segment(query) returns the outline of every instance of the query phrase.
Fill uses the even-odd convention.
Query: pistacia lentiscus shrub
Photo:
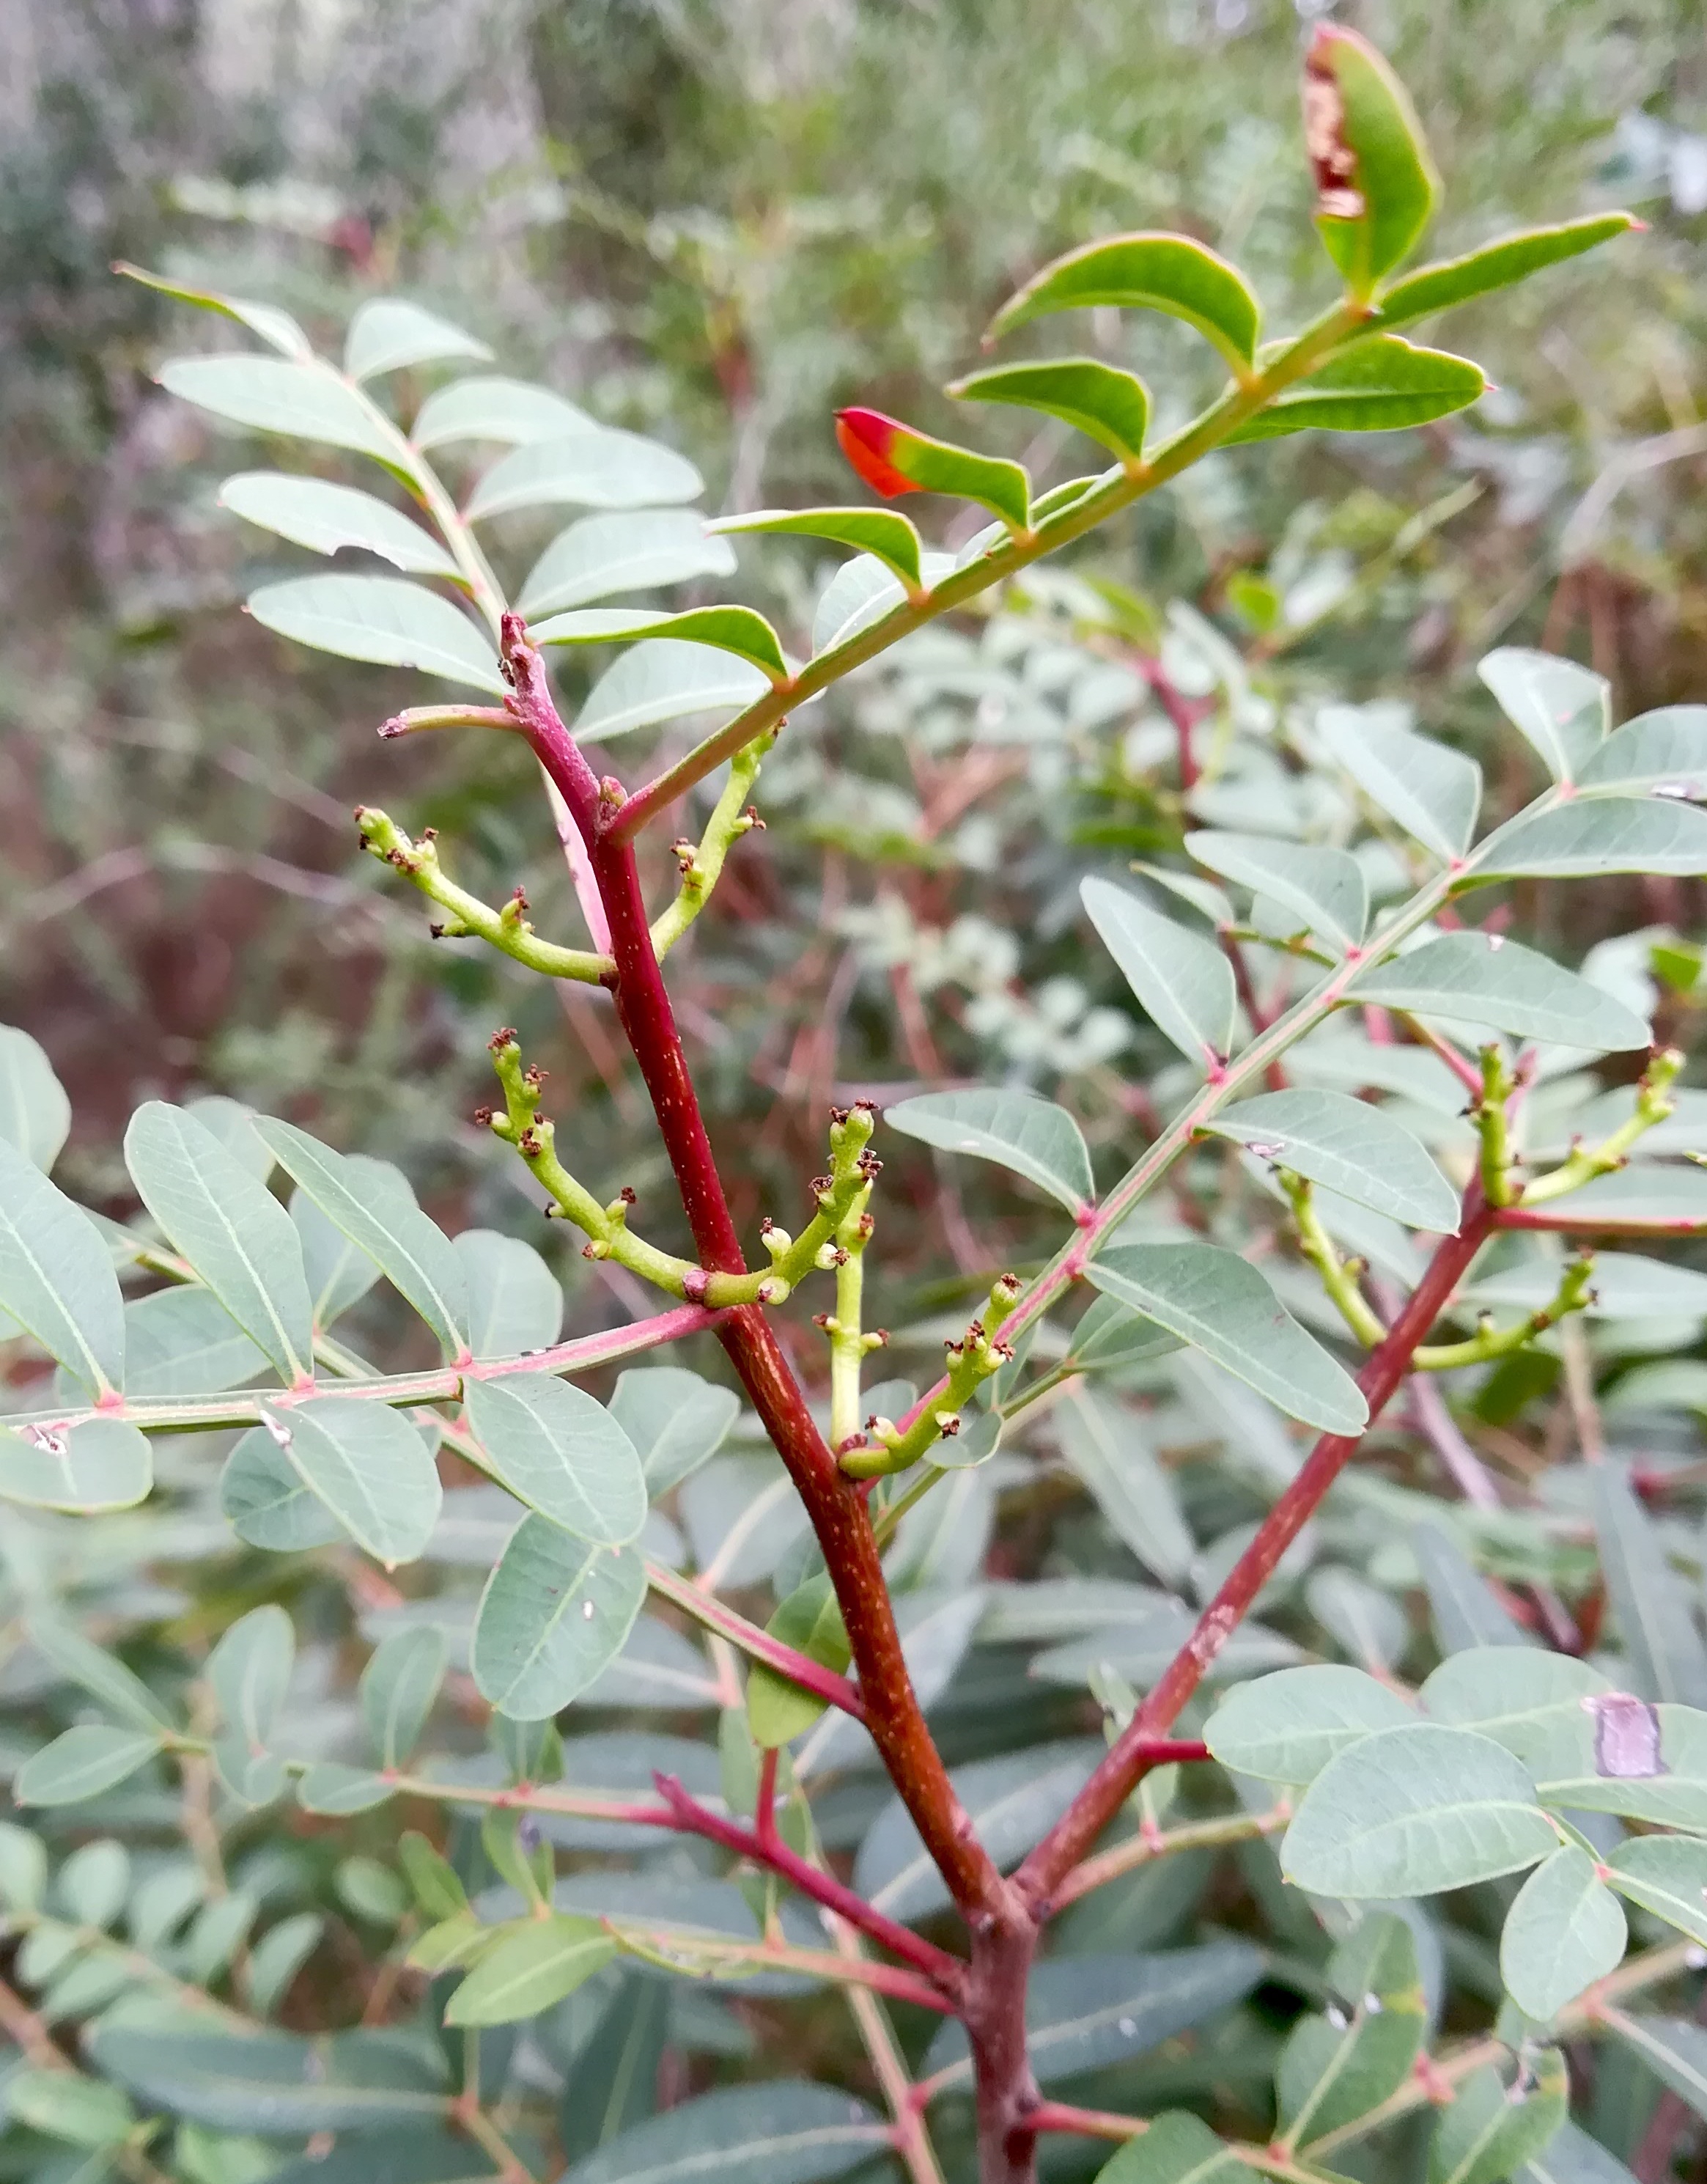
[[[1199,415],[1158,426],[1146,386],[1105,359],[1009,354],[949,392],[1039,413],[1100,445],[1109,466],[1038,493],[1026,470],[856,407],[837,421],[849,465],[882,502],[922,491],[990,516],[952,553],[873,503],[703,521],[691,463],[487,366],[481,342],[404,300],[366,304],[334,364],[275,308],[157,282],[260,343],[166,363],[164,387],[238,426],[369,460],[412,506],[314,471],[246,471],[222,488],[236,515],[311,551],[375,555],[398,573],[292,577],[248,601],[268,628],[347,658],[415,668],[477,695],[406,710],[382,734],[480,729],[522,738],[539,761],[587,930],[569,945],[458,884],[453,850],[364,806],[362,842],[433,904],[437,931],[606,995],[650,1100],[692,1247],[649,1241],[633,1190],[577,1173],[577,1131],[513,1032],[494,1034],[489,1130],[532,1195],[659,1311],[565,1342],[559,1284],[524,1237],[441,1229],[395,1168],[225,1100],[140,1108],[124,1145],[142,1217],[123,1228],[80,1210],[48,1180],[68,1112],[38,1047],[8,1035],[0,1147],[0,1309],[42,1378],[0,1435],[17,1585],[42,1602],[9,1671],[17,1807],[0,1837],[6,2174],[61,2180],[689,2179],[798,2184],[899,2160],[916,2181],[1105,2165],[1115,2184],[1400,2173],[1463,2184],[1659,2171],[1707,2098],[1707,2041],[1691,2015],[1707,1923],[1707,1650],[1696,1619],[1695,1472],[1665,1413],[1701,1398],[1696,1342],[1707,1277],[1613,1243],[1707,1229],[1704,1103],[1652,1030],[1654,967],[1684,990],[1699,964],[1676,937],[1632,934],[1573,971],[1512,933],[1542,880],[1707,874],[1707,709],[1681,705],[1613,727],[1604,682],[1564,659],[1505,649],[1481,672],[1548,785],[1488,828],[1476,764],[1379,707],[1286,720],[1230,700],[1205,751],[1203,708],[1156,666],[1177,788],[1205,825],[1134,868],[1085,878],[1081,909],[1137,1004],[1083,1017],[1084,1062],[1125,1067],[1137,1158],[1100,1178],[1077,1118],[1016,1082],[837,1106],[805,1202],[738,1234],[663,971],[758,818],[750,799],[790,716],[933,622],[1003,598],[1005,672],[1076,694],[1132,649],[1120,594],[1037,565],[1219,448],[1287,433],[1415,428],[1476,402],[1481,369],[1411,337],[1418,322],[1616,236],[1621,213],[1518,235],[1409,272],[1437,187],[1406,96],[1372,48],[1324,29],[1304,62],[1304,141],[1337,295],[1305,328],[1272,338],[1239,270],[1184,236],[1121,235],[1047,265],[997,317],[993,342],[1065,310],[1159,310],[1204,337],[1226,382]],[[983,1276],[931,1384],[878,1379],[864,1289],[895,1136],[996,1165],[1059,1215],[1053,1257]],[[734,540],[763,532],[844,548],[801,660],[750,605],[598,604],[735,572]],[[372,1363],[346,1331],[383,1279],[438,1362]],[[629,784],[593,761],[620,738],[711,714],[724,722]],[[505,520],[561,506],[582,509],[508,600]],[[648,901],[636,844],[698,800],[669,900]],[[1046,1526],[1019,1576],[984,1576],[998,1494]],[[1539,1452],[1510,1422],[1562,1369],[1564,1431]],[[546,663],[620,647],[565,721]],[[331,1596],[353,1603],[366,1662],[347,1702]],[[186,1613],[170,1570],[226,1557],[247,1549]],[[717,1379],[648,1359],[690,1340]],[[382,392],[436,381],[402,421]]]

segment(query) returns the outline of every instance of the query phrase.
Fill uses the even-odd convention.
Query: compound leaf
[[[1460,356],[1412,344],[1396,334],[1366,336],[1286,391],[1228,436],[1229,444],[1258,441],[1311,429],[1359,432],[1410,429],[1463,410],[1489,389],[1481,366]]]

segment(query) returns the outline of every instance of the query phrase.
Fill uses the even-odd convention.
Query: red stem
[[[765,1748],[761,1757],[755,1801],[755,1833],[768,1858],[779,1841],[776,1822],[776,1801],[779,1754],[775,1747]]]
[[[1316,1508],[1408,1373],[1411,1359],[1493,1225],[1494,1212],[1483,1203],[1478,1178],[1465,1192],[1460,1234],[1440,1240],[1421,1282],[1384,1339],[1371,1354],[1356,1379],[1370,1412],[1366,1427],[1359,1435],[1323,1435],[1198,1621],[1192,1633],[1068,1812],[1026,1858],[1013,1880],[1038,1918],[1046,1917],[1057,1885],[1087,1853],[1152,1764],[1148,1743],[1170,1726],[1227,1641],[1248,1612],[1285,1552]]]
[[[931,1981],[942,1997],[938,2006],[952,2010],[957,2008],[965,1985],[966,1966],[959,1960],[874,1908],[858,1894],[798,1854],[772,1832],[768,1842],[759,1830],[722,1817],[693,1798],[676,1777],[657,1773],[653,1782],[670,1815],[668,1824],[679,1830],[696,1834],[778,1874],[803,1894],[840,1917]]]
[[[1033,2128],[1041,2132],[1054,2132],[1098,2137],[1125,2142],[1147,2128],[1144,2120],[1114,2112],[1090,2109],[1053,2101],[1040,2102],[1030,2113]]]
[[[1639,1219],[1576,1214],[1564,1209],[1558,1212],[1513,1206],[1498,1209],[1493,1216],[1493,1226],[1498,1228],[1558,1231],[1620,1238],[1660,1237],[1699,1234],[1707,1231],[1707,1224],[1698,1216],[1661,1217]]]

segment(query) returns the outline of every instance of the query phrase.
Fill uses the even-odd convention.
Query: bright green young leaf
[[[1408,2079],[1427,2031],[1427,2020],[1414,1939],[1403,1918],[1373,1911],[1365,1914],[1329,1962],[1329,1981],[1350,2009],[1301,2019],[1287,2042],[1276,2071],[1276,2105],[1286,2144],[1305,2147],[1376,2109]]]
[[[336,575],[292,579],[262,587],[250,596],[246,609],[261,625],[287,638],[347,659],[414,669],[500,696],[507,692],[495,655],[483,632],[467,613],[421,586],[392,577]]]
[[[453,441],[473,440],[515,446],[560,439],[578,432],[595,432],[603,430],[590,415],[548,388],[501,376],[481,376],[459,380],[431,393],[417,414],[410,434],[412,444],[422,452]]]
[[[520,1240],[487,1228],[461,1231],[452,1243],[464,1271],[469,1300],[470,1346],[475,1358],[483,1361],[514,1357],[552,1347],[560,1337],[564,1305],[563,1290],[550,1268],[535,1249]]]
[[[623,655],[595,683],[574,725],[577,741],[603,743],[634,730],[704,712],[737,713],[771,690],[770,677],[748,661],[699,644],[667,638],[638,643]]]
[[[499,1711],[518,1720],[543,1719],[570,1703],[619,1655],[644,1601],[647,1587],[642,1557],[631,1549],[603,1547],[575,1539],[543,1517],[531,1513],[512,1535],[481,1596],[472,1641],[471,1669],[478,1689]]]
[[[126,1390],[136,1400],[168,1399],[218,1390],[264,1379],[271,1370],[265,1353],[237,1324],[210,1290],[188,1286],[159,1291],[126,1304],[125,1310]]]
[[[381,1403],[331,1395],[264,1413],[264,1424],[300,1479],[356,1542],[387,1568],[416,1559],[425,1547],[439,1515],[442,1495],[432,1456],[419,1432],[399,1412]]]
[[[1182,1513],[1174,1483],[1142,1439],[1140,1424],[1130,1411],[1081,1386],[1071,1389],[1053,1413],[1064,1457],[1112,1528],[1148,1570],[1172,1589],[1184,1585],[1196,1554],[1196,1544]]]
[[[598,1920],[559,1913],[542,1919],[527,1919],[504,1927],[452,1997],[443,2020],[452,2026],[476,2026],[514,2023],[550,2009],[607,1964],[616,1954],[617,1942]]]
[[[1606,1591],[1634,1687],[1646,1698],[1676,1702],[1698,1709],[1707,1706],[1707,1649],[1694,1620],[1693,1590],[1671,1567],[1661,1536],[1632,1487],[1626,1466],[1610,1458],[1590,1471],[1591,1506]]]
[[[1348,998],[1482,1025],[1512,1034],[1583,1049],[1617,1051],[1646,1048],[1651,1042],[1650,1027],[1606,990],[1558,967],[1533,950],[1496,934],[1467,931],[1448,933],[1376,966],[1358,978]]]
[[[634,1540],[645,1519],[648,1496],[639,1456],[624,1430],[606,1408],[577,1386],[542,1374],[520,1373],[500,1379],[467,1381],[465,1390],[469,1421],[492,1474],[522,1502],[581,1540],[613,1547]]]
[[[157,382],[170,393],[228,421],[265,433],[306,439],[368,454],[386,462],[395,456],[383,425],[357,391],[335,372],[312,363],[233,354],[176,359],[163,365],[155,375]]]
[[[1013,404],[1059,417],[1102,444],[1124,462],[1141,460],[1150,405],[1148,389],[1136,375],[1094,359],[1076,358],[1037,364],[1018,364],[973,374],[951,383],[945,391],[956,398]]]
[[[1613,1887],[1629,1900],[1666,1921],[1695,1941],[1707,1945],[1707,1841],[1680,1836],[1650,1835],[1632,1837],[1617,1845],[1606,1858]]]
[[[1398,335],[1365,337],[1289,388],[1229,435],[1229,443],[1251,443],[1312,429],[1354,432],[1389,432],[1424,425],[1465,409],[1487,392],[1489,384],[1480,365],[1464,357],[1412,344]]]
[[[1220,1941],[1198,1947],[1132,1954],[1102,1953],[1046,1958],[1033,1967],[1026,1997],[1027,2048],[1034,2075],[1045,2086],[1141,2057],[1242,1999],[1264,1975],[1264,1953],[1243,1942]],[[970,2088],[973,2071],[965,2031],[959,2024],[948,2020],[931,2042],[920,2072],[943,2092]]]
[[[1225,2142],[1204,2121],[1187,2110],[1174,2110],[1154,2115],[1145,2131],[1127,2140],[1097,2173],[1096,2184],[1237,2184],[1249,2173]]]
[[[422,2126],[447,2114],[448,2103],[441,2070],[423,2049],[383,2031],[358,2031],[312,2039],[277,2030],[254,2033],[109,2018],[85,2036],[95,2066],[136,2094],[148,2108],[225,2131],[297,2140],[320,2131],[366,2135]]]
[[[919,533],[910,520],[898,510],[849,507],[791,510],[764,510],[719,519],[706,527],[711,534],[774,533],[827,538],[875,558],[909,587],[917,589],[923,582]]]
[[[1154,1319],[1294,1417],[1332,1433],[1357,1434],[1366,1421],[1367,1406],[1350,1376],[1288,1315],[1260,1273],[1235,1253],[1215,1245],[1194,1243],[1117,1247],[1104,1252],[1086,1269],[1093,1285]]]
[[[492,361],[492,352],[486,344],[436,314],[399,298],[381,298],[364,302],[353,315],[347,337],[343,361],[346,374],[359,381],[425,363],[459,359]]]
[[[1094,1201],[1094,1185],[1088,1152],[1077,1123],[1064,1108],[1020,1089],[981,1088],[963,1092],[927,1095],[905,1100],[884,1111],[885,1124],[933,1146],[987,1159],[1026,1178],[1075,1213]]]
[[[1293,1884],[1319,1896],[1391,1897],[1435,1893],[1525,1868],[1550,1853],[1559,1838],[1536,1801],[1534,1785],[1521,1762],[1492,1740],[1467,1730],[1418,1723],[1374,1732],[1331,1760],[1306,1792],[1282,1846],[1282,1870]]]
[[[684,2102],[611,2138],[564,2172],[564,2184],[702,2184],[706,2178],[738,2178],[742,2184],[820,2184],[880,2157],[888,2143],[888,2131],[875,2111],[844,2092],[829,2086],[786,2079],[724,2087]]]
[[[1321,24],[1307,49],[1304,88],[1306,147],[1316,182],[1316,223],[1329,255],[1354,296],[1365,299],[1385,274],[1410,253],[1432,214],[1439,187],[1420,124],[1404,87],[1380,53],[1356,33],[1339,25]]]
[[[1543,2151],[1566,2115],[1569,2082],[1563,2057],[1556,2048],[1548,2048],[1519,2063],[1520,2079],[1510,2089],[1492,2065],[1477,2071],[1462,2083],[1453,2103],[1437,2124],[1429,2154],[1428,2184],[1494,2184]]]
[[[325,1503],[305,1484],[268,1428],[257,1425],[239,1440],[226,1460],[220,1482],[220,1507],[240,1539],[256,1547],[275,1552],[302,1552],[344,1537],[342,1528]]]
[[[739,1414],[740,1402],[737,1395],[679,1367],[632,1368],[619,1377],[609,1411],[640,1455],[648,1491],[653,1497],[667,1492],[716,1453]]]
[[[432,1330],[448,1357],[467,1355],[467,1284],[462,1262],[445,1234],[415,1203],[403,1178],[386,1190],[376,1190],[371,1168],[359,1166],[287,1123],[264,1116],[254,1126],[280,1163],[337,1228],[369,1255]]]
[[[172,1713],[141,1678],[116,1657],[94,1643],[55,1614],[32,1614],[26,1629],[31,1646],[67,1680],[75,1685],[118,1719],[129,1726],[151,1732],[175,1727]]]
[[[1478,855],[1476,870],[1463,889],[1510,877],[1590,877],[1625,872],[1695,877],[1707,872],[1707,814],[1688,804],[1602,797],[1581,800],[1511,822],[1492,836]]]
[[[1342,1093],[1310,1089],[1293,1089],[1257,1095],[1223,1110],[1204,1125],[1208,1132],[1238,1142],[1256,1155],[1412,1227],[1442,1234],[1456,1234],[1460,1221],[1457,1195],[1416,1138],[1379,1106]]]
[[[153,1459],[147,1439],[135,1425],[118,1418],[94,1418],[72,1426],[39,1424],[0,1429],[0,1497],[22,1505],[72,1514],[92,1515],[132,1507],[147,1498],[153,1486]]]
[[[25,2067],[9,2075],[4,2089],[8,2119],[64,2144],[86,2148],[116,2148],[136,2122],[134,2109],[121,2089],[70,2070]],[[83,2164],[77,2164],[74,2173],[82,2172]]]
[[[1597,1875],[1595,1858],[1574,1844],[1556,1848],[1531,1875],[1510,1907],[1503,1928],[1500,1953],[1501,1974],[1508,1992],[1528,2017],[1548,2022],[1593,1981],[1615,1969],[1622,1958],[1626,1939],[1626,1921],[1616,1897]]]
[[[1348,947],[1363,940],[1368,914],[1367,889],[1361,866],[1344,851],[1287,842],[1274,838],[1209,831],[1187,833],[1183,844],[1191,857],[1221,876],[1269,897],[1296,913],[1305,926],[1325,939]]]
[[[594,515],[577,520],[551,542],[526,578],[518,600],[518,610],[531,621],[629,591],[684,582],[697,577],[733,575],[737,565],[733,550],[691,510],[667,507]]]
[[[1165,1037],[1200,1068],[1225,1058],[1231,1047],[1237,999],[1233,973],[1225,956],[1212,943],[1153,910],[1126,890],[1093,876],[1081,883],[1081,893],[1086,911],[1143,1007]]]
[[[108,1251],[92,1220],[52,1184],[28,1155],[7,1139],[0,1137],[0,1306],[92,1395],[123,1385],[125,1329],[122,1301]]]
[[[312,1315],[298,1236],[283,1206],[192,1116],[164,1102],[150,1101],[136,1110],[125,1134],[125,1161],[140,1195],[158,1224],[239,1326],[265,1353],[288,1384],[312,1372]]]
[[[1473,760],[1432,739],[1398,727],[1371,721],[1362,709],[1331,705],[1317,715],[1317,732],[1330,752],[1372,801],[1436,856],[1448,862],[1464,855],[1473,837],[1482,789],[1481,770]]]
[[[73,1726],[23,1763],[14,1780],[13,1796],[20,1807],[74,1804],[102,1794],[126,1780],[164,1748],[161,1734],[135,1728],[87,1724]]]
[[[476,521],[530,508],[561,504],[608,510],[674,505],[698,499],[705,491],[703,477],[690,461],[659,443],[618,428],[597,426],[570,431],[563,437],[520,445],[486,474],[464,511],[466,521]]]
[[[1570,259],[1629,230],[1636,224],[1629,213],[1617,211],[1515,232],[1454,259],[1421,267],[1383,291],[1374,325],[1387,329],[1410,323],[1521,281],[1549,266]]]
[[[214,311],[242,325],[284,354],[297,360],[308,359],[314,353],[306,336],[294,320],[275,306],[203,290],[148,272],[133,265],[120,261],[112,268],[115,273],[173,298]]]
[[[1509,720],[1532,744],[1554,779],[1568,781],[1601,748],[1610,724],[1610,689],[1605,678],[1565,659],[1524,648],[1498,648],[1478,662],[1477,673]]]
[[[325,480],[274,471],[249,471],[229,476],[220,488],[220,504],[260,527],[326,556],[348,547],[374,554],[407,573],[455,578],[459,571],[449,554],[422,526],[370,493]]]
[[[416,1626],[395,1631],[383,1640],[372,1654],[359,1685],[359,1701],[370,1747],[380,1767],[399,1769],[406,1764],[426,1724],[442,1684],[447,1662],[442,1631],[432,1626]]]
[[[1608,1689],[1606,1679],[1587,1663],[1568,1656],[1526,1646],[1477,1646],[1451,1654],[1427,1678],[1418,1696],[1425,1713],[1434,1721],[1475,1730],[1508,1748],[1538,1778],[1557,1746],[1561,1727],[1575,1730],[1585,1722],[1584,1702]]]
[[[1237,1685],[1222,1698],[1203,1733],[1212,1753],[1221,1764],[1236,1773],[1299,1787],[1311,1783],[1330,1760],[1362,1738],[1381,1730],[1412,1724],[1416,1714],[1397,1693],[1372,1676],[1351,1667],[1326,1663],[1286,1669]]]
[[[45,1173],[50,1171],[69,1134],[71,1117],[70,1103],[41,1045],[25,1030],[0,1024],[0,1136],[27,1156]]]
[[[1593,749],[1578,772],[1577,787],[1582,795],[1636,795],[1660,791],[1670,796],[1698,798],[1707,794],[1707,706],[1685,705],[1657,709],[1626,722]]]
[[[828,1576],[820,1574],[805,1581],[784,1598],[765,1626],[768,1634],[837,1674],[845,1673],[852,1657],[845,1628]],[[747,1686],[748,1721],[753,1743],[762,1749],[775,1749],[792,1741],[821,1717],[828,1703],[758,1661],[749,1663]]]
[[[1064,309],[1102,306],[1153,308],[1186,320],[1215,344],[1237,371],[1248,368],[1254,356],[1259,315],[1258,301],[1242,274],[1207,247],[1189,238],[1170,234],[1138,233],[1104,239],[1068,253],[1045,267],[1004,306],[992,323],[987,338],[994,339],[1034,318]]]
[[[542,644],[581,645],[659,638],[707,647],[731,654],[759,668],[773,683],[786,682],[790,673],[776,633],[768,621],[752,609],[738,605],[722,605],[660,615],[644,610],[592,608],[556,616],[534,627],[530,635]]]

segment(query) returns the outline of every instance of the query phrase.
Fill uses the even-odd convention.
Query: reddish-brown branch
[[[694,1798],[676,1777],[657,1773],[653,1783],[670,1816],[670,1825],[679,1830],[696,1834],[772,1871],[823,1908],[831,1911],[931,1981],[948,2009],[956,2009],[964,1990],[966,1966],[959,1960],[874,1908],[854,1891],[798,1854],[772,1831],[768,1839],[759,1831],[716,1814]]]
[[[1639,1218],[1572,1213],[1565,1205],[1557,1210],[1526,1209],[1518,1206],[1498,1209],[1492,1222],[1495,1228],[1560,1232],[1622,1239],[1693,1235],[1707,1232],[1707,1225],[1699,1215]]]
[[[1037,2131],[1062,2133],[1103,2138],[1123,2142],[1143,2132],[1148,2127],[1145,2120],[1114,2112],[1089,2109],[1054,2101],[1043,2101],[1031,2112],[1031,2122]]]
[[[960,1910],[970,1916],[1005,1906],[1005,1887],[958,1800],[914,1693],[865,1503],[833,1459],[761,1307],[730,1311],[718,1334],[807,1508],[842,1613],[870,1733],[888,1772]],[[613,831],[600,832],[600,814],[621,791],[600,783],[559,716],[541,656],[519,616],[503,620],[503,659],[514,693],[508,703],[582,832],[605,911],[616,969],[615,1009],[646,1084],[703,1268],[737,1273],[746,1269],[652,939],[633,850]]]
[[[1014,1882],[1039,1918],[1047,1916],[1055,1886],[1091,1848],[1152,1763],[1147,1743],[1170,1728],[1220,1652],[1248,1612],[1285,1552],[1364,1439],[1361,1434],[1322,1435],[1200,1618],[1188,1638],[1065,1815],[1021,1864]],[[1372,1424],[1406,1379],[1411,1359],[1493,1225],[1494,1212],[1484,1204],[1478,1179],[1465,1193],[1459,1234],[1442,1239],[1421,1280],[1397,1319],[1357,1376]]]

